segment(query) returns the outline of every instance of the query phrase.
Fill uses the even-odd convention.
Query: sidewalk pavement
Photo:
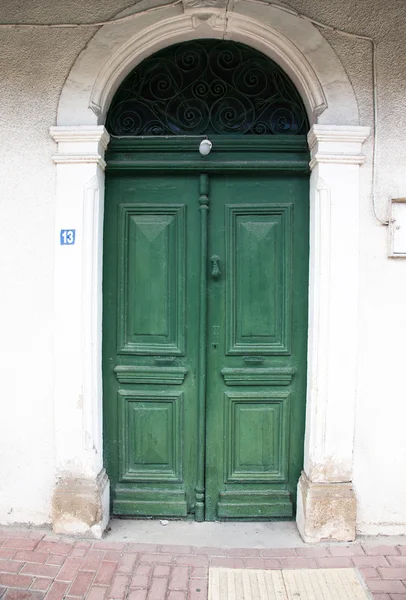
[[[346,545],[310,546],[300,548],[246,549],[145,544],[87,540],[52,535],[33,529],[0,528],[0,600],[125,600],[207,600],[208,569],[211,565],[235,568],[276,569],[317,568],[358,568],[365,580],[375,600],[406,600],[406,545],[371,545],[367,543]]]

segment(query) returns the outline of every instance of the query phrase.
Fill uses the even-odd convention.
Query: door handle
[[[210,260],[212,265],[212,268],[211,275],[214,280],[218,280],[219,279],[221,274],[220,267],[220,259],[218,255],[213,255]]]

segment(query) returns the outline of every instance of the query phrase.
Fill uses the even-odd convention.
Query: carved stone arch
[[[310,124],[325,123],[352,125],[358,124],[358,107],[352,86],[339,60],[326,40],[312,24],[275,7],[246,0],[237,0],[232,8],[226,13],[224,8],[202,6],[202,1],[192,2],[185,0],[184,4],[171,5],[143,11],[132,19],[117,24],[103,26],[95,35],[80,55],[73,66],[62,91],[58,108],[57,125],[97,125],[104,124],[108,108],[115,91],[128,73],[146,57],[169,45],[198,38],[228,39],[243,43],[257,49],[280,65],[295,84],[307,109]]]
[[[52,503],[53,527],[56,532],[101,536],[109,520],[109,482],[103,465],[102,424],[101,317],[105,148],[110,140],[104,124],[111,99],[126,75],[145,58],[172,44],[202,38],[229,39],[253,47],[279,64],[296,86],[307,109],[311,127],[308,138],[311,153],[310,202],[310,247],[308,380],[304,470],[298,486],[297,524],[304,539],[313,543],[326,539],[349,541],[355,538],[356,499],[352,484],[356,386],[359,265],[359,170],[365,159],[362,144],[369,134],[369,128],[358,126],[358,109],[355,95],[341,62],[319,31],[308,21],[257,0],[227,0],[214,0],[175,0],[174,4],[142,11],[136,17],[101,27],[76,60],[62,90],[57,115],[57,127],[51,127],[51,134],[58,147],[53,159],[56,164],[54,340],[55,440],[57,484]],[[68,226],[76,230],[75,247],[68,252],[60,243],[60,231]],[[348,344],[348,330],[354,332],[354,343]]]

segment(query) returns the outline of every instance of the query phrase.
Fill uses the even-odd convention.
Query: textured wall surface
[[[29,521],[40,523],[49,521],[50,495],[54,485],[53,394],[53,229],[55,186],[55,167],[50,158],[55,148],[47,130],[55,123],[59,95],[72,65],[97,29],[14,29],[0,29],[0,333],[0,393],[2,409],[0,424],[0,522]],[[371,164],[368,160],[362,169],[361,220],[359,354],[354,482],[358,500],[358,529],[364,533],[406,533],[406,445],[403,440],[406,417],[403,340],[406,336],[406,261],[387,260],[387,230],[373,218],[370,194]],[[406,54],[403,47],[406,34],[405,3],[401,0],[368,0],[329,2],[318,0],[291,0],[288,5],[318,21],[359,34],[375,37],[377,45],[377,85],[379,114],[378,131],[379,147],[376,196],[377,210],[381,218],[387,218],[388,199],[406,195],[406,144],[403,133],[406,129]],[[50,0],[10,1],[0,0],[0,23],[35,23],[92,22],[111,18],[134,4],[131,0],[69,1],[56,4]],[[371,43],[320,29],[342,62],[353,86],[359,105],[361,125],[372,125]],[[348,345],[354,343],[354,333],[348,330]]]

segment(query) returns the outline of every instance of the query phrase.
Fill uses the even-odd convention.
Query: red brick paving
[[[199,547],[149,544],[79,541],[57,539],[34,530],[0,529],[0,600],[207,600],[208,567],[213,566],[277,569],[344,567],[357,567],[365,580],[375,600],[406,600],[406,543],[402,546],[360,544],[325,546],[311,546],[294,549],[229,549],[214,547]]]

